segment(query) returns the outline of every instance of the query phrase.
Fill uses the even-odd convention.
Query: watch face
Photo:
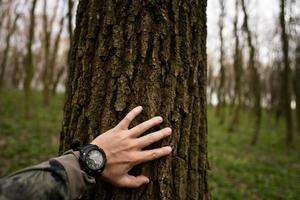
[[[97,170],[101,169],[104,163],[104,159],[102,154],[97,150],[92,150],[87,154],[86,159],[86,163],[89,168],[93,170]]]

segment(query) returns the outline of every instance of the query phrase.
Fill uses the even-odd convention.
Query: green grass
[[[236,131],[232,133],[228,131],[229,118],[225,121],[224,125],[219,125],[219,120],[216,116],[215,110],[208,108],[208,123],[209,141],[208,148],[210,165],[211,169],[209,172],[209,181],[210,189],[212,193],[213,199],[300,199],[300,160],[299,135],[297,135],[294,148],[292,149],[287,148],[284,142],[284,123],[280,122],[277,125],[274,118],[271,114],[264,113],[261,132],[258,141],[257,145],[251,147],[250,143],[253,129],[252,117],[249,113],[244,111],[240,119],[240,123],[237,127]]]
[[[42,105],[42,101],[40,93],[36,92],[33,93],[33,115],[31,119],[25,119],[24,112],[23,93],[15,90],[5,90],[0,92],[0,164],[0,176],[30,165],[35,164],[47,159],[52,156],[56,156],[58,152],[59,138],[59,132],[61,128],[63,99],[63,95],[58,95],[54,98],[49,107],[45,107]]]
[[[276,124],[274,118],[271,114],[264,113],[261,133],[257,145],[253,146],[249,145],[252,134],[252,124],[251,115],[247,112],[243,111],[240,120],[240,124],[237,128],[236,132],[231,133],[227,131],[230,118],[225,121],[224,125],[220,125],[213,108],[209,108],[208,113],[209,145],[208,143],[210,165],[209,176],[209,184],[213,199],[290,199],[299,199],[300,189],[300,135],[296,135],[295,146],[292,150],[285,147],[284,140],[284,122]],[[37,92],[34,93],[34,116],[30,119],[24,118],[23,101],[23,94],[15,90],[5,90],[0,95],[0,176],[30,165],[35,164],[57,155],[59,139],[59,134],[61,127],[62,117],[63,95],[59,95],[54,98],[49,107],[42,106],[41,94]]]

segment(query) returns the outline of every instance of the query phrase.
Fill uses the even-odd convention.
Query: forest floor
[[[281,120],[277,124],[271,114],[264,113],[261,132],[258,142],[256,146],[251,146],[250,142],[252,131],[252,122],[250,112],[242,112],[240,119],[240,124],[236,127],[236,131],[232,133],[228,131],[229,118],[221,126],[213,108],[209,107],[208,112],[208,147],[210,167],[209,174],[209,184],[213,199],[299,199],[300,189],[300,135],[297,135],[293,150],[285,147],[284,140],[284,124]],[[56,95],[51,102],[49,108],[42,105],[41,93],[33,92],[34,113],[32,119],[26,119],[23,114],[23,96],[21,92],[13,90],[6,90],[1,92],[0,98],[0,176],[1,176],[29,165],[36,164],[47,159],[52,156],[56,156],[58,151],[59,133],[61,128],[63,104],[63,95]]]
[[[274,116],[267,112],[263,112],[262,124],[260,134],[256,145],[251,147],[250,143],[253,132],[253,118],[250,112],[242,110],[239,125],[236,125],[236,132],[228,132],[228,125],[231,119],[228,117],[221,126],[213,108],[208,108],[208,152],[210,165],[209,178],[209,184],[213,199],[248,199],[253,200],[268,199],[272,200],[276,199],[293,200],[299,199],[300,189],[300,134],[295,135],[294,148],[287,148],[284,142],[285,124],[282,119],[276,122]],[[228,116],[232,116],[227,108]]]

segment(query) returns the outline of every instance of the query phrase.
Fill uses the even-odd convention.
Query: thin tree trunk
[[[30,18],[29,33],[27,43],[27,54],[25,60],[25,70],[24,89],[24,98],[25,112],[25,116],[27,117],[31,117],[32,113],[32,103],[31,84],[33,76],[33,70],[34,66],[33,65],[32,46],[33,41],[35,33],[34,31],[35,21],[35,12],[36,4],[37,0],[32,0],[32,5],[30,14]]]
[[[299,37],[296,50],[295,61],[295,65],[294,82],[294,90],[296,105],[296,121],[298,129],[298,133],[300,134],[300,78],[299,80],[300,74],[300,39]]]
[[[272,72],[271,73],[269,83],[270,81],[270,92],[271,94],[270,105],[272,109],[274,116],[275,121],[274,119],[275,124],[278,124],[279,122],[279,118],[281,117],[282,113],[282,101],[281,96],[282,92],[281,79],[282,75],[281,62],[279,61],[274,61],[273,66]]]
[[[218,88],[218,99],[217,114],[220,120],[220,124],[224,124],[225,112],[225,75],[224,56],[224,42],[223,31],[224,27],[225,9],[225,4],[224,0],[219,0],[220,8],[219,23],[219,27],[220,47],[220,56],[219,60],[220,68],[220,80]]]
[[[260,130],[261,118],[261,95],[260,90],[261,92],[261,86],[259,74],[258,75],[255,59],[255,48],[253,44],[252,38],[252,34],[249,28],[248,21],[248,15],[246,10],[245,1],[246,0],[242,0],[241,3],[242,3],[242,7],[244,14],[244,22],[243,27],[247,35],[247,41],[250,51],[248,65],[250,72],[251,78],[250,89],[252,93],[252,98],[254,102],[253,109],[255,117],[255,128],[251,142],[252,145],[255,145],[257,142]]]
[[[73,14],[74,0],[68,0],[68,15],[67,13],[68,21],[68,30],[70,42],[71,45],[72,43],[73,27],[72,23],[73,19]]]
[[[234,94],[233,105],[234,111],[231,123],[229,127],[229,131],[234,131],[236,127],[239,123],[239,115],[241,104],[241,87],[242,69],[243,71],[242,64],[243,66],[242,57],[242,51],[241,51],[239,38],[238,31],[238,22],[239,4],[239,0],[235,0],[235,11],[234,24],[233,22],[234,27],[233,34],[234,32],[235,42],[234,63],[233,62],[234,72]]]
[[[8,26],[7,26],[9,30],[8,31],[6,38],[6,46],[4,50],[3,57],[1,62],[0,75],[0,91],[3,86],[4,82],[4,78],[6,70],[8,56],[9,50],[10,52],[11,41],[11,37],[14,33],[16,29],[17,22],[20,16],[20,14],[19,13],[15,13],[16,15],[12,25],[11,24],[11,17],[9,17],[8,22]]]
[[[69,74],[72,72],[70,71],[72,67],[70,66],[71,58],[71,48],[73,41],[72,43],[73,33],[73,27],[72,23],[73,19],[73,14],[74,0],[68,0],[68,11],[67,15],[68,21],[68,25],[69,43],[69,47],[67,61],[67,77],[69,77]],[[71,95],[69,89],[71,88],[67,85],[70,85],[70,83],[68,83],[68,79],[65,84],[66,86],[66,96],[70,96]]]
[[[256,144],[258,139],[260,129],[261,117],[261,106],[260,104],[261,100],[260,87],[261,89],[260,82],[260,78],[258,73],[257,70],[255,59],[255,50],[252,39],[252,34],[249,28],[248,21],[248,15],[246,9],[245,0],[242,0],[242,6],[244,14],[244,23],[243,27],[247,35],[247,41],[250,51],[249,57],[248,66],[250,70],[251,81],[250,85],[250,89],[252,93],[252,98],[254,102],[253,109],[255,117],[255,128],[251,142],[252,146]]]
[[[5,16],[8,16],[9,15],[10,5],[12,4],[9,4],[8,8],[4,11],[3,11],[0,9],[0,18],[1,16],[0,25],[0,31],[2,29],[3,21],[5,20],[3,20]],[[1,9],[2,4],[2,0],[0,3],[0,7]]]
[[[289,52],[288,37],[286,32],[285,15],[285,0],[281,0],[280,3],[280,16],[281,36],[282,47],[283,59],[284,71],[282,79],[282,81],[283,87],[282,85],[283,91],[282,95],[284,110],[284,114],[286,121],[286,144],[290,146],[293,142],[293,125],[291,108],[290,104],[291,102],[291,98],[290,75],[290,71]]]
[[[43,87],[43,102],[45,106],[49,105],[50,101],[51,90],[52,86],[51,85],[53,81],[53,68],[54,68],[53,64],[55,64],[55,60],[53,60],[53,55],[50,54],[54,54],[55,57],[57,53],[58,52],[52,52],[51,49],[52,28],[56,17],[59,3],[57,2],[54,9],[55,10],[54,15],[50,18],[52,19],[48,20],[47,7],[47,0],[44,0],[43,11],[43,29],[44,55],[44,64],[42,77]],[[56,38],[53,50],[57,51],[58,45],[57,43],[56,45],[57,40]],[[58,43],[60,38],[62,28],[60,28],[58,35]]]
[[[58,81],[59,81],[59,79],[62,74],[59,73],[63,73],[64,70],[62,69],[57,70],[58,72],[57,76],[59,77],[55,77],[54,76],[54,72],[57,64],[56,62],[59,48],[60,44],[61,35],[63,30],[64,20],[64,16],[60,21],[60,26],[59,31],[56,36],[51,54],[49,65],[49,85],[51,88],[52,94],[54,94],[56,90],[56,86],[58,85],[53,85],[58,83],[59,82],[55,83],[56,79]],[[58,80],[57,79],[58,78]]]
[[[56,93],[57,87],[59,82],[61,79],[63,75],[65,70],[65,66],[63,66],[58,70],[53,82],[52,93],[54,96]]]
[[[14,88],[18,88],[19,84],[20,84],[21,76],[21,71],[20,58],[19,58],[21,54],[23,57],[22,53],[19,52],[17,48],[14,48],[12,57],[13,67],[11,79],[11,83]]]
[[[148,175],[151,179],[151,183],[139,189],[132,190],[115,188],[98,180],[98,186],[89,194],[88,199],[103,199],[160,200],[209,199],[207,180],[207,150],[206,85],[206,0],[164,1],[90,1],[81,1],[78,6],[76,28],[72,39],[71,56],[67,86],[67,97],[64,110],[64,120],[61,134],[60,153],[68,149],[74,144],[87,144],[92,138],[116,125],[128,111],[137,105],[141,105],[145,108],[137,122],[143,121],[155,115],[161,115],[164,119],[163,127],[168,125],[174,129],[172,138],[164,140],[162,144],[171,144],[174,150],[171,156],[137,167],[132,173],[142,173]]]
[[[49,55],[50,49],[51,31],[51,25],[49,31],[48,25],[49,21],[48,23],[47,4],[47,0],[44,0],[43,9],[43,37],[44,55],[44,62],[42,78],[43,86],[43,102],[46,107],[49,103],[49,82],[48,78],[49,68]]]
[[[68,20],[68,25],[69,41],[69,45],[70,45],[69,47],[70,49],[72,44],[73,30],[73,24],[72,26],[73,18],[73,14],[74,0],[68,0],[68,12],[67,16]],[[71,52],[69,48],[69,50],[68,58],[67,62],[69,66],[70,64],[70,52]]]

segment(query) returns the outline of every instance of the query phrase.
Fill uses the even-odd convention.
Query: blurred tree
[[[62,65],[62,67],[58,68],[57,65],[57,61],[58,53],[60,46],[61,35],[62,35],[64,24],[64,17],[62,17],[60,21],[59,28],[59,30],[56,36],[54,41],[54,45],[52,50],[49,64],[50,65],[50,69],[49,76],[51,89],[53,94],[55,93],[57,85],[64,71],[64,66],[66,65]],[[55,70],[56,72],[56,77],[55,74]]]
[[[300,37],[299,37],[296,50],[295,53],[296,53],[295,58],[295,70],[293,79],[294,85],[294,89],[296,104],[296,116],[297,120],[296,120],[298,127],[298,133],[300,133]]]
[[[70,68],[71,54],[71,50],[73,34],[73,24],[72,26],[73,18],[73,12],[74,4],[74,0],[67,0],[68,4],[68,11],[67,15],[68,21],[68,26],[69,42],[69,48],[67,60],[67,76],[69,76],[70,72],[71,71],[69,71],[71,67]],[[69,87],[66,87],[66,91],[67,95],[69,93],[68,90]]]
[[[22,70],[21,68],[23,67],[21,62],[22,62],[24,57],[23,52],[21,52],[18,48],[14,47],[12,51],[12,55],[10,61],[11,59],[12,68],[11,79],[11,83],[14,88],[18,88],[19,85],[21,81],[22,75]]]
[[[11,42],[11,38],[15,31],[17,26],[17,22],[20,16],[20,15],[16,10],[17,10],[17,6],[16,5],[14,20],[12,24],[11,21],[12,16],[9,16],[7,22],[7,27],[8,29],[6,37],[6,46],[4,50],[0,67],[0,90],[3,86],[4,82],[4,78],[6,70],[8,56],[9,50],[10,52]]]
[[[282,79],[282,94],[283,104],[284,114],[286,121],[286,141],[287,145],[292,145],[293,139],[293,125],[291,107],[291,90],[290,81],[291,77],[290,76],[291,71],[290,73],[289,51],[288,36],[286,32],[285,13],[285,0],[280,0],[280,18],[281,36],[283,61],[284,69]]]
[[[207,71],[207,87],[208,85],[207,92],[207,100],[209,104],[212,104],[212,96],[214,92],[213,75],[213,67],[208,58]]]
[[[48,105],[49,103],[49,91],[50,85],[49,66],[50,68],[49,61],[49,57],[51,41],[51,36],[53,24],[58,4],[56,1],[56,7],[54,13],[55,13],[49,23],[49,20],[48,22],[47,5],[47,0],[44,0],[43,7],[43,39],[44,55],[44,59],[43,57],[44,62],[42,78],[43,86],[43,99],[44,105]]]
[[[250,90],[252,93],[252,98],[254,102],[253,108],[255,116],[255,128],[253,136],[251,142],[252,145],[256,144],[258,139],[260,129],[261,119],[261,93],[260,78],[257,69],[255,59],[255,48],[252,39],[252,34],[248,24],[248,16],[245,3],[245,0],[242,0],[241,2],[244,15],[244,19],[243,28],[247,35],[247,42],[249,49],[249,53],[248,68],[250,71],[251,81],[250,86]]]
[[[68,2],[68,11],[67,15],[68,21],[68,25],[69,41],[69,49],[68,59],[67,61],[69,67],[70,64],[70,51],[71,53],[70,49],[72,44],[73,26],[72,24],[73,20],[73,14],[74,0],[67,0]]]
[[[282,110],[283,110],[281,94],[282,94],[281,80],[282,75],[281,62],[279,59],[275,59],[273,62],[269,81],[270,85],[270,97],[271,95],[270,103],[269,107],[270,106],[274,114],[276,124],[279,123],[279,119],[282,115]]]
[[[68,29],[70,44],[72,44],[73,27],[72,23],[73,21],[73,13],[74,1],[72,0],[68,0],[68,11],[67,15],[68,21]]]
[[[5,11],[5,9],[3,10],[2,0],[0,0],[0,18],[1,16],[0,25],[0,31],[2,29],[2,25],[3,25],[4,18],[8,13],[10,9],[6,9]]]
[[[140,117],[139,122],[155,115],[161,115],[164,119],[164,126],[169,125],[174,129],[172,138],[164,140],[162,144],[170,143],[173,147],[173,155],[154,162],[145,164],[134,169],[132,173],[142,173],[148,175],[152,181],[146,186],[133,190],[115,188],[98,180],[98,184],[105,184],[104,188],[99,187],[89,194],[89,199],[178,199],[209,199],[207,180],[207,165],[206,83],[206,0],[164,1],[108,1],[80,1],[78,7],[75,32],[72,38],[71,56],[63,125],[61,134],[60,153],[70,148],[75,144],[87,144],[92,138],[116,125],[130,109],[137,105],[142,105],[145,109]]]
[[[25,116],[29,118],[32,114],[32,109],[31,84],[33,76],[33,70],[34,66],[33,65],[32,46],[35,33],[34,29],[35,25],[35,11],[37,0],[32,0],[32,4],[30,14],[30,18],[29,31],[27,43],[27,54],[25,60],[25,70],[24,89],[24,98],[25,112]]]
[[[235,0],[235,15],[233,23],[233,31],[235,42],[234,57],[234,61],[233,65],[234,69],[234,93],[233,100],[234,108],[233,115],[231,123],[229,127],[229,131],[234,131],[239,122],[239,113],[241,105],[241,82],[243,67],[242,55],[242,51],[240,45],[238,30],[238,24],[239,4],[239,0]]]
[[[55,11],[50,20],[48,20],[47,7],[47,0],[44,0],[43,15],[43,25],[44,31],[43,29],[44,37],[44,58],[43,81],[43,97],[44,105],[49,105],[52,94],[54,94],[59,80],[64,70],[65,69],[57,69],[57,61],[58,53],[60,45],[61,37],[63,31],[65,18],[66,17],[62,16],[59,23],[58,31],[54,38],[53,29],[54,21],[58,16],[58,12],[59,2],[58,0],[55,6],[56,13]],[[56,70],[56,76],[54,75]]]
[[[57,72],[56,71],[56,76],[54,78],[52,90],[52,94],[55,95],[56,93],[57,88],[58,84],[60,81],[64,73],[66,66],[62,65],[64,66],[62,66],[56,70]]]
[[[218,99],[217,114],[220,119],[220,124],[223,124],[225,115],[225,75],[224,56],[224,42],[223,31],[224,27],[225,9],[225,4],[224,0],[219,0],[220,8],[219,23],[219,27],[220,47],[220,56],[219,60],[220,68],[220,76],[218,90],[217,89]]]
[[[44,0],[43,13],[43,20],[44,48],[44,66],[42,80],[43,78],[43,99],[44,105],[49,105],[50,99],[51,99],[51,95],[55,91],[54,88],[54,80],[55,82],[54,72],[56,68],[56,61],[58,53],[60,43],[61,35],[63,30],[64,24],[64,18],[63,16],[60,20],[58,33],[57,33],[55,39],[54,37],[54,41],[52,41],[53,33],[52,35],[53,26],[54,22],[58,15],[57,13],[58,11],[59,2],[58,0],[55,6],[55,11],[53,15],[50,20],[48,20],[47,7],[47,0]],[[57,70],[60,71],[62,70]]]

